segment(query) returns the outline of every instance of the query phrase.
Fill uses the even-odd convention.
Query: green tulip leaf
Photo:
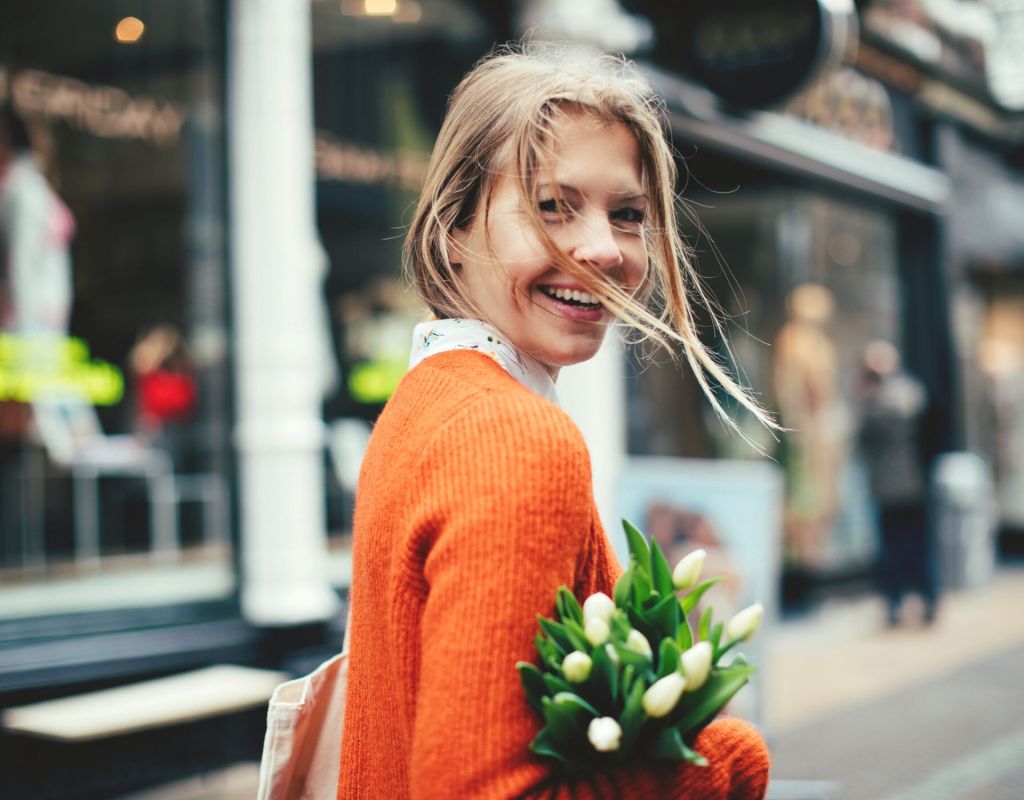
[[[681,651],[685,651],[693,645],[693,635],[688,621],[685,616],[681,616],[680,624],[675,635],[675,642]]]
[[[563,625],[547,618],[538,615],[538,622],[541,628],[548,637],[549,641],[553,643],[560,651],[559,655],[562,659],[567,654],[575,649],[570,638]]]
[[[703,641],[708,640],[712,618],[712,609],[709,605],[702,613],[698,625],[698,641]]]
[[[630,621],[630,615],[621,608],[616,608],[611,616],[611,639],[618,641],[626,641],[626,637],[630,635],[630,631],[633,630],[633,625]]]
[[[558,704],[551,698],[545,696],[542,700],[542,711],[547,727],[551,731],[554,741],[563,753],[571,755],[585,738],[585,731],[577,719],[577,709],[563,704]]]
[[[548,688],[545,682],[543,673],[535,666],[527,662],[520,661],[515,665],[529,702],[538,712],[542,711],[542,698],[548,695]]]
[[[659,649],[657,671],[657,678],[662,678],[677,670],[679,665],[679,660],[682,652],[673,639],[667,637],[662,639]]]
[[[654,589],[658,592],[660,597],[675,597],[675,593],[671,569],[665,556],[657,542],[652,538],[650,545],[650,573]]]
[[[643,709],[642,701],[646,686],[642,680],[635,680],[626,696],[623,711],[619,723],[623,733],[620,742],[620,750],[624,752],[630,748],[638,736],[647,717]]]
[[[548,694],[553,695],[562,692],[569,692],[573,691],[572,686],[560,676],[550,673],[542,673],[542,679]]]
[[[649,564],[650,555],[647,543],[643,534],[627,520],[622,520],[630,555],[638,564],[645,565]]]
[[[713,649],[713,663],[717,663],[721,653],[719,649],[719,645],[723,630],[723,624],[719,622],[714,625],[710,631],[708,640],[711,642]]]
[[[634,571],[631,588],[631,605],[638,607],[642,607],[643,603],[651,596],[653,589],[650,576],[647,571],[646,564],[642,565],[634,562],[630,569]]]
[[[674,636],[681,622],[680,604],[672,593],[662,598],[660,602],[646,613],[645,617],[657,630],[657,638],[668,636]]]
[[[573,620],[567,620],[564,624],[565,631],[570,641],[575,649],[585,653],[590,653],[592,646],[586,638],[583,627]]]
[[[616,583],[614,590],[614,603],[620,608],[628,606],[632,591],[633,570],[627,569],[620,577]]]
[[[681,599],[681,604],[684,614],[690,613],[697,605],[704,594],[711,588],[722,580],[721,576],[716,576],[708,579],[702,582]]]
[[[673,723],[686,735],[697,731],[713,718],[749,680],[755,670],[748,665],[744,664],[713,670],[706,683],[699,690],[688,696],[686,705],[679,717],[673,719]]]
[[[560,750],[551,731],[548,727],[544,727],[540,732],[531,742],[529,746],[529,750],[536,755],[554,759],[560,763],[562,767],[569,767],[569,760]]]
[[[600,712],[592,705],[573,691],[564,691],[557,694],[552,698],[553,702],[562,710],[573,714],[577,722],[584,726],[589,723],[590,719],[596,717],[600,716]]]
[[[631,624],[628,612],[619,607],[613,613],[610,625],[613,639],[621,641],[625,641],[628,636],[629,632],[634,626]]]
[[[676,761],[684,761],[699,766],[708,766],[707,759],[686,745],[678,728],[670,727],[661,731],[653,742],[652,754],[654,758],[658,759]]]
[[[674,727],[669,727],[664,729],[655,737],[650,752],[653,758],[661,760],[680,761],[684,760],[686,746],[678,729]]]
[[[572,621],[581,627],[583,624],[583,616],[582,609],[578,601],[570,589],[564,585],[559,587],[556,597],[556,606],[562,622]]]
[[[619,685],[619,672],[617,667],[612,661],[605,647],[594,648],[592,655],[592,669],[589,684],[597,693],[601,697],[611,705],[615,705],[618,695]]]
[[[636,669],[631,665],[628,664],[623,666],[621,685],[623,698],[628,698],[638,677]]]
[[[535,637],[535,642],[536,648],[542,659],[554,669],[560,669],[562,657],[560,657],[555,645],[545,638],[542,634],[538,633]]]
[[[707,759],[698,752],[688,747],[684,743],[683,748],[684,760],[689,763],[699,767],[707,767],[709,763]]]

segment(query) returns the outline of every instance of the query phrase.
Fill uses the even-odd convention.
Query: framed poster
[[[703,547],[707,553],[704,576],[722,575],[724,579],[705,596],[715,610],[715,619],[723,621],[750,602],[761,602],[766,610],[763,628],[740,649],[764,672],[764,645],[778,611],[777,597],[781,561],[783,480],[780,468],[770,461],[689,459],[660,457],[632,457],[626,462],[618,484],[617,501],[618,517],[627,519],[660,544],[671,566],[690,551]],[[763,679],[756,679],[737,696],[729,711],[757,723],[763,722],[762,695]],[[621,559],[626,560],[625,540],[620,535],[612,539]]]

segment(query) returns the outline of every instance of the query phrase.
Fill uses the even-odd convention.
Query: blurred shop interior
[[[929,399],[921,422],[921,456],[928,464],[953,451],[974,453],[991,483],[992,505],[966,503],[1000,558],[1024,556],[1024,136],[1024,2],[941,3],[907,0],[664,3],[642,0],[307,0],[282,4],[309,24],[310,132],[315,198],[316,375],[322,442],[315,448],[330,587],[343,607],[349,572],[349,529],[360,454],[374,420],[406,369],[411,330],[424,313],[401,277],[401,241],[451,89],[477,58],[526,30],[631,55],[662,94],[679,160],[686,236],[707,285],[721,305],[729,346],[705,323],[709,342],[789,429],[776,440],[734,409],[765,457],[717,421],[694,380],[667,358],[626,343],[612,371],[623,393],[621,466],[646,457],[732,461],[772,460],[784,487],[772,575],[779,614],[799,612],[836,593],[872,591],[877,555],[875,511],[858,443],[862,358],[869,341],[894,343]],[[241,124],[233,51],[247,46],[254,9],[242,0],[39,0],[0,6],[0,101],[23,122],[32,153],[0,144],[0,614],[0,709],[228,662],[299,674],[341,644],[343,612],[272,626],[244,611],[250,540],[238,411],[249,362],[240,349],[245,338],[233,183],[240,169],[232,134]],[[0,732],[0,743],[33,763],[57,756],[86,768],[96,798],[161,782],[176,772],[259,755],[261,708],[173,728],[187,767],[158,757],[167,740],[152,732],[135,738],[140,767],[126,776],[85,764],[103,760],[104,740],[79,749]],[[34,236],[46,250],[47,271],[24,269],[15,239]],[[44,211],[18,228],[11,210],[30,200]],[[29,778],[59,797],[62,778],[37,772]],[[262,308],[259,324],[271,332],[282,322]],[[280,263],[282,281],[302,272],[298,264]],[[963,581],[984,582],[991,559]]]

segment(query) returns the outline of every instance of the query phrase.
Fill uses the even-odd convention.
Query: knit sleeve
[[[713,765],[704,769],[683,765],[613,769],[573,782],[562,781],[545,760],[532,756],[526,748],[543,723],[526,701],[514,665],[519,660],[536,661],[533,642],[537,613],[552,617],[555,592],[560,584],[573,585],[577,562],[594,519],[589,460],[582,438],[567,416],[547,404],[519,397],[485,401],[439,430],[424,458],[423,497],[433,498],[422,510],[420,525],[429,544],[423,568],[428,594],[423,608],[410,777],[412,798],[683,798],[719,800],[763,797],[768,771],[767,755],[761,736],[740,721],[716,721],[696,742]]]

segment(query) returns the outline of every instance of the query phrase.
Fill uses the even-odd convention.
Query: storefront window
[[[731,350],[709,335],[708,343],[749,383],[789,431],[776,442],[751,418],[740,415],[742,428],[780,464],[786,476],[785,553],[787,564],[815,570],[839,569],[869,562],[873,552],[873,522],[856,446],[858,376],[864,347],[875,338],[898,342],[899,304],[895,222],[883,213],[821,195],[788,188],[759,188],[730,197],[704,198],[697,212],[706,233],[690,228],[697,262],[724,314]],[[755,458],[755,450],[715,419],[694,380],[671,365],[650,365],[634,352],[635,376],[630,392],[630,451],[636,454],[723,458]]]
[[[450,92],[465,72],[494,42],[492,31],[471,4],[431,0],[376,5],[362,2],[312,2],[314,39],[314,85],[318,224],[325,257],[324,295],[326,336],[335,375],[327,390],[324,411],[328,425],[332,467],[328,489],[328,522],[335,539],[343,539],[349,525],[355,474],[349,464],[358,457],[358,428],[373,421],[407,369],[412,328],[423,319],[423,307],[401,278],[401,248],[404,231],[425,176],[427,162]]]
[[[120,3],[43,0],[0,6],[0,394],[0,618],[222,597],[231,593],[227,365],[223,196],[223,8],[220,3],[197,0],[143,5],[136,18]]]

